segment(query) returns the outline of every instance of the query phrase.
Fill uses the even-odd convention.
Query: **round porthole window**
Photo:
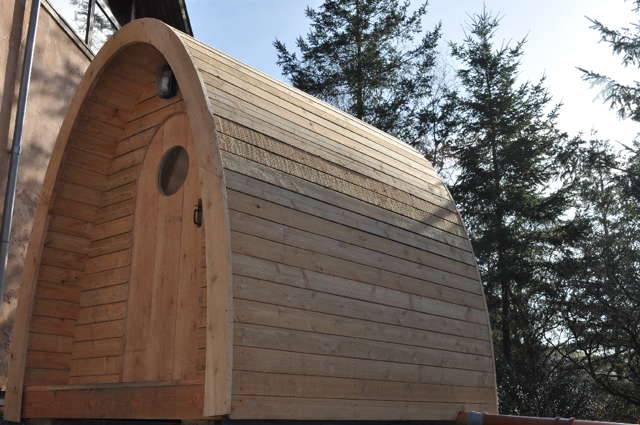
[[[161,161],[158,176],[158,185],[159,189],[164,195],[169,196],[177,192],[185,182],[188,173],[189,161],[188,155],[185,149],[181,146],[176,146],[169,149],[164,155]]]

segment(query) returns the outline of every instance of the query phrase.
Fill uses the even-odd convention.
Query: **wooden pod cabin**
[[[125,26],[105,45],[90,66],[70,106],[49,165],[29,247],[12,342],[5,418],[107,418],[196,419],[225,416],[230,420],[453,420],[460,410],[496,411],[495,371],[488,316],[472,248],[450,195],[430,164],[421,155],[390,136],[154,20],[142,19]],[[177,93],[158,92],[158,83],[169,67],[175,77],[162,80],[164,89],[177,84]]]

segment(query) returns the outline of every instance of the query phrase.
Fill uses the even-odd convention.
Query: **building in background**
[[[75,89],[92,58],[111,35],[120,27],[133,19],[151,17],[159,19],[191,35],[192,32],[184,0],[41,0],[32,71],[24,127],[8,268],[6,276],[6,290],[0,317],[0,388],[6,385],[7,353],[16,301],[17,288],[21,279],[24,258],[32,224],[32,219],[48,162],[63,118]],[[2,0],[0,12],[0,204],[3,200],[9,166],[11,145],[26,38],[31,0]]]

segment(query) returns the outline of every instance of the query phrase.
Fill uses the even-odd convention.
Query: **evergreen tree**
[[[636,81],[626,84],[598,72],[580,68],[585,79],[593,84],[602,86],[605,101],[623,118],[629,118],[640,123],[640,82]],[[621,56],[622,64],[626,67],[640,68],[640,26],[635,22],[630,28],[614,29],[596,19],[590,19],[593,28],[600,33],[601,41],[609,45],[615,55]],[[640,12],[640,0],[633,0],[635,12]]]
[[[485,11],[472,17],[467,36],[462,43],[452,45],[452,53],[461,65],[457,73],[461,85],[457,103],[460,125],[453,148],[457,174],[452,190],[470,234],[485,288],[493,329],[501,410],[509,413],[543,415],[580,413],[577,401],[585,383],[575,381],[573,372],[564,370],[563,362],[545,342],[548,333],[557,326],[557,314],[547,300],[556,294],[553,277],[555,251],[566,237],[567,229],[561,225],[561,218],[567,207],[567,189],[560,184],[560,174],[568,139],[556,126],[558,110],[544,86],[544,81],[518,83],[518,72],[525,42],[496,46],[495,33],[500,21]]]
[[[640,301],[640,205],[633,195],[634,187],[628,173],[635,155],[616,152],[607,141],[594,140],[580,150],[577,163],[576,180],[575,220],[583,229],[581,237],[565,253],[565,259],[561,273],[563,284],[562,310],[567,334],[566,346],[571,348],[567,356],[578,366],[588,373],[600,387],[626,404],[627,419],[640,413]]]
[[[298,88],[330,103],[364,121],[392,134],[429,155],[432,151],[427,141],[434,135],[431,121],[443,117],[438,114],[438,102],[432,96],[436,84],[437,46],[441,33],[439,24],[431,31],[422,31],[422,22],[427,10],[426,2],[412,12],[408,0],[327,0],[316,10],[307,7],[306,14],[312,24],[307,35],[297,39],[298,52],[292,52],[279,40],[273,42],[278,54],[278,62],[284,75]],[[438,150],[444,152],[440,143]]]

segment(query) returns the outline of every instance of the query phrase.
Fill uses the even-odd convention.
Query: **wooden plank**
[[[287,397],[302,398],[368,400],[380,400],[410,402],[472,403],[483,404],[491,403],[495,396],[492,389],[431,384],[390,382],[385,380],[368,380],[315,376],[308,376],[273,374],[236,371],[234,375],[234,395]]]
[[[107,175],[111,164],[111,160],[103,157],[103,156],[78,149],[73,147],[69,147],[66,152],[65,162],[65,166],[74,166],[103,175]]]
[[[77,303],[64,300],[56,300],[44,299],[41,297],[36,297],[34,304],[34,314],[39,316],[48,317],[68,319],[76,319],[78,313],[79,307]]]
[[[55,335],[35,333],[31,333],[29,340],[29,350],[50,352],[67,353],[71,353],[72,341],[74,340],[70,337],[64,337]]]
[[[463,305],[468,305],[465,301],[465,296],[472,300],[481,295],[479,294],[466,293],[443,286],[439,288],[435,285],[431,286],[425,281],[393,273],[363,265],[354,266],[350,261],[270,241],[242,233],[234,232],[232,240],[232,248],[235,253],[313,271],[373,285],[415,294],[431,297],[429,290],[446,295],[457,296],[456,302]],[[443,299],[442,295],[435,295],[434,299]]]
[[[66,251],[49,247],[44,247],[42,255],[42,265],[53,266],[66,269],[78,271],[82,271],[87,257],[86,254],[79,254],[74,252]]]
[[[274,155],[269,152],[251,145],[235,140],[231,144],[225,136],[220,136],[221,148],[227,153],[231,153],[246,159],[303,179],[329,189],[333,191],[347,195],[372,205],[395,213],[445,232],[461,237],[465,237],[465,232],[455,213],[448,211],[444,212],[440,209],[432,208],[428,210],[422,210],[376,193],[339,178],[332,174],[317,170],[308,166],[292,160],[288,157]],[[448,221],[441,216],[445,216],[449,219],[457,221]]]
[[[335,206],[259,180],[226,169],[226,179],[229,189],[272,202],[286,207],[313,215],[381,237],[386,240],[391,240],[445,257],[460,262],[471,265],[475,265],[475,260],[471,252],[466,251],[439,242],[411,232],[345,209],[339,205]]]
[[[245,300],[243,293],[234,303],[235,315],[237,322],[336,335],[385,342],[395,343],[399,345],[423,347],[447,351],[441,354],[447,356],[448,352],[472,354],[490,357],[492,355],[490,342],[486,341],[469,339],[430,331],[431,323],[420,329],[411,327],[409,323],[395,324],[390,324],[384,316],[376,320],[359,318],[357,313],[341,315],[319,312],[320,308],[303,306],[298,308],[288,307],[293,304],[299,304],[288,300],[277,302],[285,306]],[[328,306],[325,311],[338,310],[333,306]],[[347,305],[351,300],[342,299],[342,303]],[[289,294],[293,299],[297,294]]]
[[[85,237],[81,237],[49,230],[46,236],[44,246],[47,247],[80,254],[86,254],[89,246],[89,240]]]
[[[130,266],[121,267],[94,273],[85,273],[79,281],[80,287],[84,290],[88,290],[126,283],[128,281],[130,274]]]
[[[308,214],[267,201],[235,191],[230,191],[228,199],[229,208],[302,230],[328,237],[361,247],[366,248],[424,265],[472,278],[477,278],[477,270],[475,266],[450,259],[446,257],[397,243],[386,238],[376,236]]]
[[[128,137],[121,140],[118,144],[116,148],[116,156],[121,156],[127,153],[147,146],[151,139],[157,129],[156,127],[152,127],[149,129],[144,131]]]
[[[25,379],[24,383],[26,387],[33,385],[47,385],[66,384],[69,380],[69,370],[51,369],[46,369],[28,368],[25,372]]]
[[[79,289],[77,286],[66,283],[60,283],[44,281],[38,281],[37,297],[52,300],[56,300],[77,303],[79,299]]]
[[[71,357],[70,353],[48,352],[29,350],[27,357],[27,368],[42,369],[68,370],[70,365]]]
[[[231,419],[263,419],[310,420],[439,420],[445,418],[450,421],[454,421],[459,411],[489,411],[496,410],[488,404],[457,403],[404,402],[338,399],[317,399],[255,396],[237,396],[233,400]]]
[[[89,238],[90,223],[85,220],[61,216],[54,216],[51,217],[48,231],[61,233],[82,238]]]
[[[130,250],[126,248],[126,250],[91,258],[86,263],[85,273],[94,273],[123,267],[130,264],[131,257]]]
[[[98,240],[92,242],[89,250],[88,255],[91,258],[124,250],[132,246],[132,234],[129,232]]]
[[[237,143],[236,140],[252,144],[273,154],[289,158],[321,171],[351,182],[363,188],[384,196],[388,196],[400,202],[440,215],[444,218],[451,220],[455,223],[459,222],[453,202],[447,199],[447,193],[443,188],[437,192],[438,196],[432,194],[424,199],[404,190],[400,190],[393,185],[386,183],[362,173],[360,167],[353,168],[353,161],[349,162],[344,159],[335,155],[327,155],[326,150],[322,150],[309,143],[292,146],[217,116],[215,121],[219,124],[218,131],[224,135],[220,139],[222,146]]]
[[[234,351],[234,371],[253,371],[294,375],[308,375],[375,380],[383,380],[389,382],[414,383],[426,383],[444,385],[469,386],[486,388],[493,390],[495,379],[493,373],[464,370],[382,361],[304,353],[240,346],[235,346]]]
[[[439,309],[443,309],[448,313],[443,316],[452,316],[460,318],[474,316],[484,311],[482,296],[471,297],[468,293],[452,290],[442,294],[428,289],[417,294],[399,290],[393,285],[388,287],[361,282],[311,270],[307,270],[243,255],[238,254],[233,257],[234,271],[236,275],[251,277],[327,293],[383,305],[421,312],[435,312]],[[487,323],[485,319],[478,323]]]
[[[223,153],[222,159],[225,167],[239,173],[298,193],[320,201],[326,202],[386,223],[466,251],[470,251],[470,244],[467,239],[448,233],[408,218],[341,193],[330,190],[322,186],[272,168],[250,161],[229,153]]]
[[[50,212],[55,216],[56,215],[81,220],[87,222],[92,222],[95,217],[98,210],[97,207],[87,204],[64,199],[56,199]]]
[[[140,164],[143,162],[146,152],[146,147],[142,147],[135,150],[130,151],[123,154],[114,158],[110,165],[110,174],[115,174],[121,171],[126,169]]]
[[[94,226],[92,233],[92,240],[95,241],[101,240],[125,233],[130,231],[133,227],[133,216],[129,215],[107,222]]]
[[[117,303],[108,304],[91,307],[81,308],[78,315],[77,324],[85,324],[103,322],[112,321],[126,318],[126,302],[119,302]]]
[[[122,337],[124,334],[124,326],[125,324],[123,320],[114,320],[107,322],[103,322],[92,324],[80,324],[75,327],[75,341],[83,341]]]
[[[112,338],[110,339],[105,339],[94,341],[87,341],[75,342],[73,345],[73,359],[91,358],[107,356],[118,356],[122,354],[123,346],[123,340],[120,338]],[[116,374],[119,374],[119,369]]]
[[[30,331],[36,333],[55,335],[70,337],[74,335],[73,327],[76,320],[71,319],[41,316],[34,314],[31,319]]]
[[[94,386],[97,384],[116,383],[120,382],[120,374],[114,374],[112,375],[99,375],[73,376],[69,377],[69,383],[72,385],[77,385],[88,384]]]
[[[136,190],[136,186],[135,181],[115,188],[104,192],[103,191],[100,206],[105,207],[114,204],[133,199],[135,196]]]
[[[77,167],[65,167],[61,170],[60,181],[66,182],[84,186],[95,190],[100,191],[104,189],[106,182],[106,178],[104,175],[91,171]]]
[[[24,416],[28,418],[54,418],[59,417],[84,419],[89,418],[133,419],[155,419],[159,420],[178,419],[202,419],[203,401],[203,388],[202,384],[190,385],[157,386],[137,387],[115,387],[107,386],[103,388],[87,389],[72,389],[59,391],[51,390],[33,390],[27,389],[24,396]]]
[[[347,134],[354,133],[372,142],[374,146],[381,144],[387,146],[396,153],[413,162],[417,162],[418,167],[426,167],[432,169],[431,164],[415,150],[407,146],[399,140],[380,130],[359,120],[348,114],[316,98],[282,83],[243,64],[204,44],[195,42],[189,43],[190,53],[195,58],[201,68],[219,78],[224,79],[235,85],[257,93],[269,93],[271,100],[277,98],[283,100],[282,104],[287,106],[294,105],[307,112],[316,116],[324,121],[339,126],[341,131]]]
[[[106,357],[84,358],[75,358],[71,364],[71,376],[78,376],[89,375],[93,376],[100,375],[110,375],[119,373],[122,366],[122,359],[119,355],[115,357]]]
[[[135,207],[135,203],[130,200],[116,204],[110,205],[100,209],[95,219],[96,226],[100,226],[102,224],[133,215]],[[96,238],[100,238],[97,235]]]
[[[128,294],[128,284],[121,284],[123,285],[118,285],[101,288],[89,291],[82,291],[80,298],[80,303],[81,307],[89,307],[120,302],[126,301]]]
[[[347,337],[294,330],[281,329],[249,324],[236,323],[235,330],[235,345],[264,348],[314,354],[321,354],[362,359],[421,365],[486,372],[494,371],[493,360],[489,357],[456,353],[418,347],[400,346],[394,343],[380,342]]]

